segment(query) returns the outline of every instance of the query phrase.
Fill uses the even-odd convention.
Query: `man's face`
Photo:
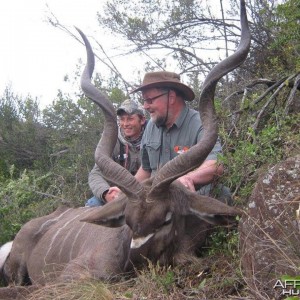
[[[142,128],[145,123],[145,117],[141,116],[137,114],[132,114],[122,113],[119,117],[119,121],[120,127],[123,133],[126,138],[133,139],[138,138],[142,130]]]
[[[144,108],[148,111],[153,122],[158,126],[164,125],[166,121],[167,111],[167,105],[168,107],[167,101],[169,93],[166,91],[160,89],[152,88],[150,89],[144,90],[142,93],[144,101]]]

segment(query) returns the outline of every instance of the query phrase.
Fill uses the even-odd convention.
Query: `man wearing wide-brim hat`
[[[146,73],[142,83],[139,87],[132,91],[132,93],[141,92],[144,103],[144,109],[149,112],[151,118],[146,127],[141,143],[141,166],[135,176],[140,181],[144,180],[155,174],[158,169],[175,157],[188,150],[200,140],[202,136],[202,125],[199,113],[186,105],[186,101],[192,101],[195,97],[193,90],[180,81],[180,75],[172,72],[162,71]],[[200,194],[209,194],[211,187],[210,183],[223,173],[223,166],[217,162],[217,156],[221,151],[221,146],[218,140],[213,149],[201,166],[195,166],[195,170],[177,179],[187,188],[192,191],[200,190]]]

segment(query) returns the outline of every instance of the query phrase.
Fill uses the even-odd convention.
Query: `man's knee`
[[[199,193],[201,195],[209,196],[215,198],[220,201],[228,205],[232,205],[233,204],[232,195],[230,189],[222,184],[212,185],[213,184],[209,184],[207,185],[202,187],[196,192]]]
[[[93,197],[87,200],[85,204],[86,207],[93,207],[102,206],[106,203],[101,199],[100,199],[95,196],[93,196]]]

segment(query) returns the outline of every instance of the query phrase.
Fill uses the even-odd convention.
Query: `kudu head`
[[[103,111],[105,118],[104,130],[95,152],[95,160],[105,178],[121,189],[124,194],[117,200],[107,204],[103,207],[94,209],[84,221],[106,226],[115,227],[127,224],[132,232],[130,260],[134,263],[139,262],[141,255],[153,260],[159,260],[179,243],[184,230],[184,218],[193,215],[206,222],[213,224],[223,224],[233,219],[239,213],[236,209],[228,206],[215,199],[198,195],[189,191],[174,180],[202,164],[215,145],[218,133],[217,120],[214,108],[214,96],[217,83],[225,75],[239,66],[245,59],[249,50],[251,38],[246,15],[245,1],[241,0],[241,26],[242,30],[240,44],[235,53],[221,62],[213,68],[204,81],[199,103],[199,110],[203,124],[204,135],[200,142],[192,147],[186,152],[176,157],[161,168],[154,177],[142,183],[138,182],[129,172],[111,159],[112,152],[117,140],[117,123],[116,114],[113,106],[106,96],[99,91],[91,82],[91,78],[94,67],[94,56],[89,41],[82,32],[78,30],[84,41],[87,52],[87,64],[81,77],[81,86],[86,96],[96,103]]]

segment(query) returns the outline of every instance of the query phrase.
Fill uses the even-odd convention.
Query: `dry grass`
[[[26,300],[88,300],[111,300],[115,299],[113,295],[103,283],[94,281],[77,281],[77,282],[49,284],[34,292],[27,296]]]
[[[48,285],[30,295],[27,300],[51,300],[55,299],[60,300],[99,300],[106,299],[123,300],[127,299],[140,300],[150,300],[157,299],[162,300],[207,299],[212,300],[223,299],[251,299],[246,294],[244,287],[244,283],[240,275],[238,259],[233,259],[232,257],[221,254],[216,254],[207,257],[195,259],[193,263],[184,266],[170,267],[166,267],[155,265],[149,262],[148,267],[136,272],[138,276],[128,279],[123,279],[116,283],[108,283],[104,284],[96,281],[88,281],[68,283],[61,283]]]

